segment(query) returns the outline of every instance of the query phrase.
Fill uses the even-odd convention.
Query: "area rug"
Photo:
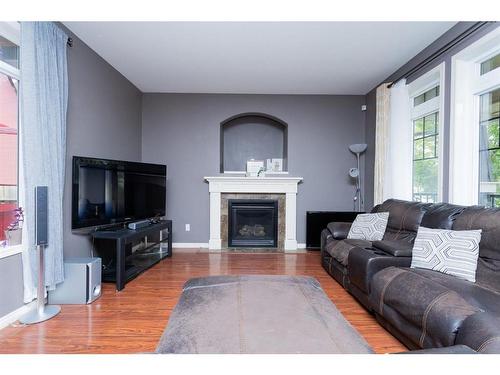
[[[345,353],[373,353],[372,349],[343,316],[325,294],[317,280],[309,277],[273,276],[214,276],[190,279],[185,285],[179,301],[173,311],[166,329],[161,338],[156,350],[157,353],[257,353],[261,354],[324,353],[336,354]]]

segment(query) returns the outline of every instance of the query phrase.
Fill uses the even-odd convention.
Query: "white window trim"
[[[21,254],[24,250],[24,244],[20,244],[22,245],[17,245],[4,247],[0,247],[0,259],[6,258],[17,254]]]
[[[5,38],[18,45],[20,45],[20,24],[17,22],[0,22],[0,35]],[[12,246],[0,247],[0,259],[1,259],[22,253],[28,246],[26,239],[27,238],[26,225],[24,225],[22,231],[23,231],[22,238],[22,244]],[[22,160],[22,148],[19,146],[18,157],[18,202],[20,207],[24,207],[24,190],[22,182],[23,181]],[[19,67],[18,69],[4,62],[0,61],[0,73],[2,73],[18,80],[20,86],[21,75]],[[20,130],[20,106],[18,103],[18,130]],[[20,140],[20,132],[18,131],[18,139]],[[19,140],[19,145],[22,144]]]
[[[451,203],[466,205],[473,205],[478,204],[479,194],[479,95],[500,87],[500,69],[493,70],[481,76],[480,71],[480,63],[500,52],[500,27],[497,28],[452,57],[451,94],[450,123],[450,174],[449,195]]]
[[[5,38],[9,40],[19,46],[20,44],[20,23],[18,22],[0,22],[0,35]]]
[[[410,108],[412,132],[412,141],[413,139],[413,121],[427,115],[439,111],[438,119],[439,123],[438,128],[438,191],[437,201],[442,201],[443,193],[443,160],[444,154],[443,139],[445,112],[444,114],[445,84],[445,62],[442,63],[415,80],[408,85],[408,89],[410,104]],[[414,106],[414,98],[422,94],[439,84],[439,95],[419,105]],[[413,156],[412,156],[411,173],[413,179]],[[413,155],[413,140],[412,142],[412,155]],[[412,195],[413,193],[413,181],[412,183]]]

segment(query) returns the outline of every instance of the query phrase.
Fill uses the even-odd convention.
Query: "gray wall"
[[[407,83],[411,82],[443,62],[445,62],[445,83],[444,94],[445,98],[443,132],[441,140],[443,144],[444,157],[443,162],[443,201],[447,202],[449,198],[448,190],[449,168],[450,126],[451,81],[451,57],[496,28],[500,26],[498,23],[492,23],[482,29],[455,46],[440,57],[424,68],[407,77]],[[475,22],[459,22],[454,27],[449,30],[384,80],[381,82],[390,82],[396,79],[409,70],[413,68],[435,52],[469,28]],[[376,88],[375,88],[367,94],[366,99],[368,107],[366,119],[366,130],[367,142],[374,150],[375,138],[376,104]],[[374,153],[367,153],[367,174],[370,170],[373,177]],[[370,200],[373,205],[373,182],[371,186],[371,191],[367,191],[367,204]],[[368,208],[372,207],[367,205]]]
[[[305,243],[305,216],[307,210],[351,210],[354,187],[348,177],[348,168],[355,166],[355,156],[348,151],[348,144],[365,142],[364,114],[360,107],[366,101],[364,96],[243,95],[208,94],[143,94],[142,159],[146,162],[166,163],[168,167],[167,194],[167,216],[174,220],[173,235],[174,242],[209,242],[209,204],[208,185],[202,178],[219,174],[219,130],[221,121],[239,113],[258,112],[274,116],[288,123],[288,167],[290,176],[301,176],[305,181],[300,185],[297,200],[297,220],[298,242]],[[191,224],[191,231],[186,233],[183,226],[187,223]]]
[[[71,185],[72,159],[73,155],[136,161],[141,161],[141,100],[142,94],[139,90],[92,50],[72,34],[73,42],[73,47],[68,49],[69,96],[67,126],[67,151],[66,182],[64,194],[64,253],[65,257],[88,256],[91,248],[91,243],[87,236],[72,234],[71,229]]]
[[[22,262],[22,257],[20,253],[9,257],[0,259],[0,318],[5,315],[19,308],[23,305],[23,289]]]

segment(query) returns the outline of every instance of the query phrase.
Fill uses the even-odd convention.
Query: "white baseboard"
[[[210,244],[206,243],[175,243],[175,241],[172,245],[173,248],[181,249],[184,248],[208,248]],[[297,246],[298,249],[304,249],[306,248],[306,244],[304,243],[298,243]]]
[[[186,248],[208,248],[208,243],[175,243],[175,241],[172,245],[172,248],[179,248],[177,249]]]
[[[36,304],[36,300],[24,305],[8,314],[2,317],[0,317],[0,329],[2,329],[8,326],[21,318],[24,314],[28,313],[31,309],[35,308]]]

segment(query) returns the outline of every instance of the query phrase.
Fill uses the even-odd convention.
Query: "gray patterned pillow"
[[[348,239],[356,239],[372,241],[379,241],[383,239],[389,216],[389,212],[381,212],[377,213],[363,214],[358,214],[351,227],[348,234]]]
[[[479,253],[479,245],[481,238],[481,230],[467,230],[459,231],[439,229],[432,229],[424,227],[419,227],[412,253],[412,257],[411,268],[423,268],[437,271],[475,282],[475,278]]]

